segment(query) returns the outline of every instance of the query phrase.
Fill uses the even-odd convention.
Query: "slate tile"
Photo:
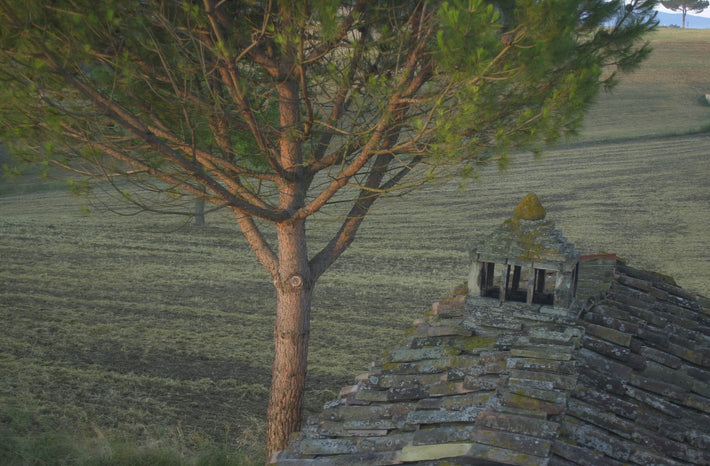
[[[471,445],[466,443],[448,443],[444,444],[424,445],[416,446],[412,445],[404,447],[401,452],[401,460],[404,462],[417,462],[431,460],[440,460],[453,457],[462,456],[470,449]]]
[[[659,396],[641,389],[634,388],[627,385],[626,390],[627,395],[646,404],[650,407],[678,419],[683,417],[683,410],[676,404],[667,401]]]
[[[688,394],[686,389],[673,384],[642,376],[635,374],[633,374],[629,381],[630,384],[641,389],[660,395],[664,398],[677,402],[682,402]]]
[[[600,354],[617,360],[622,362],[626,362],[629,360],[631,353],[631,349],[614,343],[590,336],[585,336],[582,345],[583,347]]]
[[[696,409],[710,415],[710,399],[705,397],[694,394],[690,393],[692,394],[687,394],[685,398],[681,402],[681,404]]]
[[[598,451],[580,447],[571,442],[563,440],[554,440],[552,447],[552,453],[561,457],[567,460],[569,460],[570,464],[602,465],[606,464],[604,455]]]
[[[485,411],[479,414],[477,426],[491,429],[504,431],[521,434],[527,434],[534,431],[540,438],[547,439],[551,439],[557,436],[559,427],[558,423],[541,419],[537,419],[521,415],[498,413],[491,411]]]
[[[514,369],[510,371],[510,380],[514,379],[524,381],[551,383],[551,389],[557,389],[570,390],[574,388],[577,382],[577,375],[567,375],[545,372]],[[546,385],[541,387],[534,387],[539,388],[547,389]]]
[[[579,352],[579,356],[582,362],[591,368],[596,370],[604,374],[612,374],[614,379],[620,382],[625,382],[629,380],[633,370],[627,366],[594,352],[582,347]]]
[[[576,399],[571,399],[568,404],[566,413],[577,418],[581,421],[595,425],[600,428],[610,432],[622,438],[630,438],[630,433],[634,427],[634,423],[628,420],[618,416],[611,412],[601,409],[597,406],[588,404]]]
[[[621,346],[630,347],[633,334],[629,333],[602,325],[598,325],[594,323],[586,323],[585,328],[587,334],[592,335],[599,338],[616,344]]]
[[[448,410],[444,409],[438,410],[418,410],[409,412],[406,418],[406,423],[413,425],[423,425],[453,423],[473,423],[484,408],[471,406],[460,410]]]
[[[630,456],[635,450],[634,442],[626,441],[606,432],[605,430],[586,424],[584,424],[572,430],[568,430],[566,425],[564,433],[571,439],[575,441],[578,445],[587,447],[595,451],[599,451],[616,460],[624,462],[629,460]]]
[[[532,455],[515,450],[474,443],[465,456],[470,458],[474,458],[478,461],[486,461],[490,464],[502,464],[522,466],[539,466],[547,464],[547,459]]]
[[[509,357],[506,361],[507,368],[512,369],[517,369],[552,372],[568,375],[576,373],[576,363],[573,361],[564,361],[540,358],[516,357]]]
[[[687,463],[671,460],[667,455],[649,451],[650,450],[638,448],[634,451],[630,457],[630,461],[636,464],[645,465],[679,466]]]
[[[417,430],[413,435],[412,445],[418,445],[439,444],[444,443],[467,442],[473,439],[475,434],[476,428],[472,425],[438,425],[430,427],[423,427]]]
[[[487,391],[494,390],[501,385],[501,377],[492,375],[487,376],[481,376],[477,377],[467,376],[464,379],[463,384],[464,388],[474,391]]]
[[[510,393],[522,395],[560,405],[565,405],[569,396],[569,392],[564,390],[545,390],[522,386],[517,386],[515,387],[507,387]]]
[[[639,431],[638,429],[633,432],[632,436],[635,441],[658,454],[675,458],[680,460],[703,464],[710,464],[710,452],[706,451],[702,451],[682,443],[671,440],[647,431]]]
[[[554,415],[559,414],[564,411],[565,406],[561,404],[546,401],[520,394],[507,392],[501,396],[501,402],[506,406],[532,411],[542,412],[548,415]]]
[[[357,445],[355,441],[348,439],[303,439],[298,443],[298,448],[301,453],[305,455],[325,455],[355,453],[357,450]]]
[[[642,346],[639,352],[640,355],[653,361],[673,369],[678,369],[681,365],[682,361],[681,359],[666,352],[647,346]]]
[[[529,344],[522,346],[515,345],[510,351],[511,355],[516,357],[537,358],[543,359],[543,358],[555,360],[567,361],[572,359],[572,354],[573,348],[568,346],[556,345],[544,345],[546,344],[536,345]]]
[[[473,406],[482,406],[490,404],[495,397],[495,392],[474,392],[472,393],[460,395],[444,397],[441,404],[441,408],[449,410],[458,410]]]
[[[543,439],[538,437],[488,429],[479,429],[472,432],[470,439],[480,444],[490,445],[508,449],[513,449],[518,452],[544,458],[549,455],[553,441],[549,439]]]
[[[639,415],[637,404],[625,400],[611,392],[604,390],[599,390],[587,386],[579,387],[576,397],[583,401],[596,406],[599,410],[603,409],[630,420],[635,420]]]
[[[400,450],[405,446],[412,443],[414,436],[414,432],[407,432],[405,433],[391,433],[386,436],[370,436],[361,438],[357,440],[358,449],[358,453],[371,453],[392,450]]]
[[[687,438],[689,443],[694,446],[702,450],[710,451],[710,431],[704,432],[700,431],[696,429],[691,429],[687,434]]]

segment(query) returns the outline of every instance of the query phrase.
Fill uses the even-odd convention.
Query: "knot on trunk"
[[[291,276],[288,280],[289,285],[294,289],[298,289],[303,287],[304,282],[303,278],[300,275],[296,274]]]

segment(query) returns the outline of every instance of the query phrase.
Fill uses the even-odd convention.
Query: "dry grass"
[[[185,227],[178,218],[147,215],[124,217],[102,213],[82,214],[84,200],[56,191],[0,197],[0,318],[3,322],[0,349],[0,435],[31,437],[49,431],[66,433],[100,445],[103,438],[177,451],[182,459],[204,448],[226,445],[261,459],[261,439],[269,379],[272,322],[275,300],[269,277],[255,260],[230,217],[222,212],[209,216],[206,228]],[[521,153],[506,172],[486,168],[479,179],[462,188],[454,184],[431,186],[404,199],[384,199],[365,222],[356,242],[319,282],[314,300],[307,408],[312,413],[382,352],[446,290],[466,280],[469,248],[512,213],[513,206],[530,190],[537,193],[562,232],[584,253],[615,252],[635,265],[674,276],[682,287],[710,295],[710,255],[706,234],[710,230],[709,133],[669,137],[708,126],[710,109],[696,98],[710,90],[709,66],[696,58],[710,43],[707,32],[671,30],[658,34],[655,59],[612,96],[601,97],[579,145],[549,151],[540,161]],[[310,224],[313,244],[323,243],[334,226],[324,216]],[[663,81],[664,60],[678,59],[688,71]],[[678,54],[675,47],[686,47],[688,53]]]

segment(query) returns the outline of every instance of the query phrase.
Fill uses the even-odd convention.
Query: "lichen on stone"
[[[522,220],[535,221],[544,219],[546,215],[546,212],[537,196],[533,193],[529,193],[525,197],[514,209],[513,215],[513,219],[518,220]]]

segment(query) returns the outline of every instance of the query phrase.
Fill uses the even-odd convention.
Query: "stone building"
[[[480,465],[657,464],[710,464],[710,300],[678,287],[669,277],[633,268],[613,255],[580,256],[545,217],[544,209],[532,195],[515,208],[514,215],[473,250],[470,281],[433,305],[433,309],[381,360],[372,364],[370,371],[357,377],[354,385],[342,389],[339,399],[327,404],[321,414],[310,418],[288,448],[273,459],[283,465],[476,464]]]

